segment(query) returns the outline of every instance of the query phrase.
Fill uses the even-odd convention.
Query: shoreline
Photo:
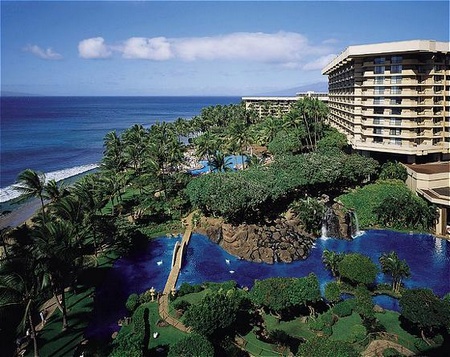
[[[5,214],[0,214],[0,229],[10,228],[12,229],[16,228],[20,226],[34,216],[36,212],[40,209],[40,203],[38,199],[32,199],[24,203],[18,205],[18,207],[12,210]]]

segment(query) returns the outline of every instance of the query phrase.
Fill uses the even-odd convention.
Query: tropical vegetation
[[[182,218],[196,208],[198,215],[218,216],[232,223],[265,223],[288,213],[297,216],[304,229],[313,234],[319,234],[326,205],[338,199],[349,209],[357,211],[363,226],[426,230],[433,226],[436,210],[411,193],[404,184],[404,167],[396,163],[380,165],[377,161],[357,154],[348,154],[345,136],[326,125],[327,108],[319,100],[307,98],[298,101],[288,114],[260,117],[240,104],[204,108],[200,115],[188,120],[179,118],[172,123],[159,123],[147,128],[137,124],[119,133],[113,131],[105,135],[103,156],[98,171],[87,175],[69,187],[45,178],[45,174],[28,169],[18,176],[16,187],[27,197],[39,199],[40,209],[29,223],[14,229],[2,230],[0,270],[0,330],[11,347],[17,337],[29,335],[35,356],[39,355],[42,339],[36,338],[37,315],[44,302],[52,298],[56,305],[57,332],[53,332],[62,339],[71,334],[80,323],[78,312],[72,308],[96,287],[101,262],[109,253],[115,257],[140,249],[151,237],[183,230]],[[387,289],[374,284],[379,267],[365,256],[324,251],[323,263],[335,280],[327,285],[323,298],[315,275],[299,278],[275,278],[257,281],[250,291],[244,291],[232,283],[181,288],[172,304],[181,315],[180,319],[196,333],[186,336],[173,327],[163,348],[170,355],[239,355],[257,346],[266,352],[273,347],[299,355],[351,356],[363,349],[366,340],[383,329],[373,308],[372,296]],[[445,326],[448,316],[449,302],[425,291],[409,291],[401,284],[410,274],[408,265],[393,252],[388,252],[379,258],[380,270],[393,281],[388,293],[401,299],[402,317],[409,322],[413,334],[418,329],[428,346],[439,346],[439,336],[446,336]],[[107,346],[83,346],[99,355],[145,355],[153,353],[159,340],[150,339],[150,333],[159,320],[156,302],[135,294],[126,303],[133,323],[123,327],[114,342]],[[330,342],[338,322],[358,325],[345,338]],[[438,305],[439,318],[419,309],[414,300]],[[210,174],[193,177],[188,170],[199,166],[201,162],[208,162]],[[243,164],[232,167],[229,155],[239,156]],[[234,343],[236,336],[247,342],[238,348]],[[82,340],[78,334],[70,343],[77,344]],[[343,293],[351,295],[350,303],[342,298]],[[79,283],[87,281],[92,280],[89,286]],[[276,326],[268,329],[274,318]]]

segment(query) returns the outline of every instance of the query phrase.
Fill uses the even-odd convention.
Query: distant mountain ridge
[[[0,97],[24,97],[35,96],[39,96],[39,95],[28,93],[19,92],[5,91],[2,90],[0,95],[2,96]]]
[[[277,91],[269,92],[255,94],[253,95],[260,96],[294,96],[297,94],[295,93],[311,91],[318,92],[328,92],[328,82],[317,82],[315,83],[309,84],[296,87],[292,88],[285,89]]]

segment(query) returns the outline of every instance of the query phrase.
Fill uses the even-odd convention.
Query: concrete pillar
[[[447,226],[447,208],[445,207],[438,207],[438,218],[436,222],[436,224],[435,231],[437,235],[448,235],[446,228]]]

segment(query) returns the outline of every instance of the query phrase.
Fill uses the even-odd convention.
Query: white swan
[[[228,271],[232,274],[234,274],[236,272],[233,270]]]
[[[163,261],[161,260],[157,262],[158,267],[159,266],[162,265]]]
[[[230,264],[230,260],[229,259],[225,259],[226,264],[230,265],[228,264]]]

